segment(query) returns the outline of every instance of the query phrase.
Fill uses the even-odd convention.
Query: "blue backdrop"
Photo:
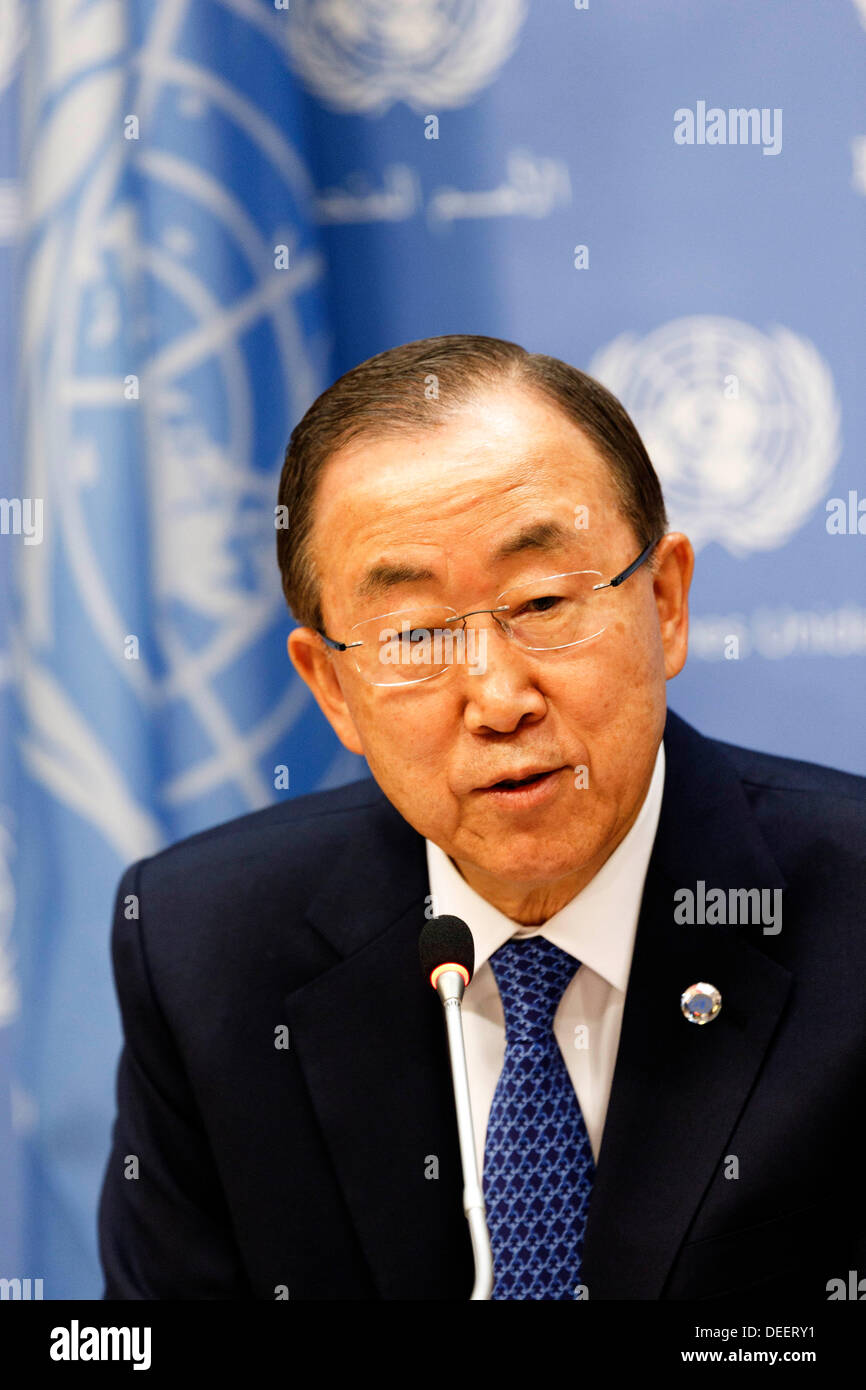
[[[332,377],[384,347],[435,333],[480,331],[564,358],[604,379],[632,411],[663,480],[673,526],[689,531],[698,552],[690,659],[670,702],[708,734],[866,773],[863,696],[866,667],[866,425],[863,392],[866,0],[729,0],[723,7],[684,0],[401,0],[7,0],[0,14],[0,1184],[0,1276],[43,1278],[45,1298],[99,1296],[94,1213],[108,1146],[120,1036],[108,955],[109,911],[121,868],[175,838],[275,799],[358,777],[364,764],[341,749],[288,664],[273,534],[276,479],[289,429]],[[289,767],[289,790],[274,791],[276,765]]]

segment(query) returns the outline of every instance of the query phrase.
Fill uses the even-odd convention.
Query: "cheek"
[[[444,692],[397,691],[391,692],[371,689],[371,695],[356,693],[349,706],[364,746],[368,762],[381,785],[427,788],[425,794],[432,791],[434,775],[443,776],[447,766],[447,755],[460,721],[459,711],[443,696]]]
[[[612,779],[626,784],[639,783],[646,772],[645,762],[651,759],[664,727],[666,704],[666,691],[663,656],[658,643],[646,638],[636,641],[631,629],[615,655],[613,667],[608,674],[604,704],[607,719],[601,738]]]
[[[602,786],[616,784],[628,775],[629,750],[648,742],[660,723],[664,724],[665,686],[663,662],[651,641],[636,641],[634,629],[623,622],[604,635],[613,639],[603,649],[599,647],[593,661],[575,661],[570,670],[559,673],[555,687],[549,685],[546,693],[565,730],[565,743],[580,760],[592,763]]]
[[[649,608],[642,607],[628,618],[619,619],[606,636],[610,636],[611,679],[615,687],[626,701],[664,682],[664,653],[658,628],[657,617],[654,605]]]

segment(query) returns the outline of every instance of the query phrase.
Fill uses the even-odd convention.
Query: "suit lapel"
[[[286,997],[292,1040],[350,1215],[382,1299],[468,1298],[472,1282],[471,1248],[462,1207],[462,1178],[441,1004],[421,974],[417,944],[429,888],[424,841],[383,798],[374,810],[358,814],[358,832],[306,914],[310,922],[344,957],[338,964]]]
[[[704,881],[707,887],[782,888],[784,879],[766,847],[736,774],[711,743],[670,713],[665,733],[666,777],[659,827],[645,885],[614,1076],[588,1220],[582,1277],[591,1298],[657,1299],[707,1187],[720,1172],[737,1119],[761,1067],[783,1009],[791,981],[790,972],[771,958],[760,926],[680,925],[674,922],[674,891]],[[719,1016],[701,1027],[688,1022],[680,1012],[681,991],[700,980],[717,986],[723,998]]]

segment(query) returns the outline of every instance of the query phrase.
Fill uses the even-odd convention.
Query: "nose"
[[[532,658],[511,640],[497,615],[491,609],[465,616],[476,618],[487,615],[487,622],[475,622],[475,660],[458,665],[452,675],[457,676],[464,705],[463,715],[466,726],[471,732],[511,733],[524,722],[533,723],[544,717],[547,701],[535,681]],[[465,618],[461,624],[465,631],[469,626]],[[467,631],[467,651],[471,640]]]

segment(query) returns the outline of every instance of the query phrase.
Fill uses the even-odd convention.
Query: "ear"
[[[364,748],[343,692],[333,658],[334,654],[314,629],[307,627],[297,627],[289,635],[287,641],[288,654],[296,670],[311,690],[319,706],[345,747],[354,753],[364,756]]]
[[[664,535],[656,548],[654,556],[653,590],[658,616],[664,655],[666,679],[670,679],[678,674],[685,663],[688,646],[688,595],[694,567],[694,552],[689,539],[682,533],[671,532]]]

